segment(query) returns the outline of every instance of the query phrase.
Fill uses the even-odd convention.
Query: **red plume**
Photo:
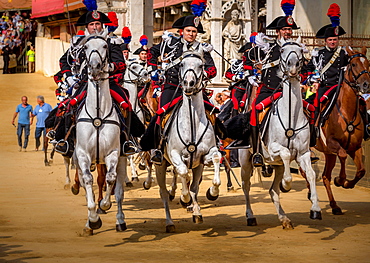
[[[338,4],[334,3],[332,4],[331,4],[328,10],[327,15],[328,16],[330,17],[335,16],[340,16],[340,8]]]
[[[118,27],[118,20],[117,16],[115,12],[108,12],[108,17],[111,22],[112,23],[106,23],[105,25],[109,26],[113,26]]]
[[[122,38],[124,38],[131,37],[132,35],[130,29],[127,27],[123,27],[122,32]]]
[[[281,6],[284,4],[288,3],[292,5],[295,5],[295,0],[282,0],[281,2]]]

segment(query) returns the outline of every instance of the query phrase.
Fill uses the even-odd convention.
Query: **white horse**
[[[310,219],[321,219],[321,210],[318,201],[315,173],[311,166],[309,144],[310,133],[307,119],[304,114],[299,76],[303,61],[303,50],[299,39],[295,42],[281,40],[280,68],[282,76],[282,96],[271,109],[271,114],[266,132],[263,136],[262,145],[262,152],[266,162],[274,166],[275,173],[275,177],[269,192],[278,214],[278,217],[282,224],[283,228],[293,228],[291,221],[286,215],[280,204],[280,200],[279,196],[280,190],[284,192],[290,191],[292,178],[290,171],[290,162],[295,160],[307,175],[307,179],[310,184],[312,205],[310,213]],[[250,178],[253,172],[253,168],[250,159],[251,154],[249,150],[239,150],[241,166],[241,173],[243,184],[243,189],[246,200],[246,216],[248,225],[257,225],[251,208],[249,195],[250,187]]]
[[[128,90],[129,94],[130,102],[134,111],[142,123],[145,125],[144,114],[139,104],[138,97],[138,86],[144,85],[150,81],[150,76],[146,68],[142,65],[136,61],[132,61],[127,63],[127,68],[125,72],[124,79],[124,88]],[[128,158],[130,163],[131,171],[131,175],[132,181],[139,181],[137,172],[136,168],[134,155],[130,155]],[[151,185],[152,179],[152,168],[151,164],[147,164],[146,166],[148,174],[146,181],[144,181],[143,185],[145,189],[149,189]],[[139,153],[142,160],[144,158],[142,153]],[[127,181],[126,184],[130,184]]]
[[[207,193],[213,200],[217,199],[221,182],[219,169],[221,156],[216,146],[214,130],[206,115],[204,106],[202,90],[203,62],[203,58],[201,53],[193,52],[185,52],[180,67],[180,83],[183,93],[183,101],[178,110],[173,113],[173,120],[166,123],[164,133],[169,128],[166,142],[164,146],[164,159],[160,165],[156,165],[156,175],[162,200],[164,204],[166,215],[166,232],[175,232],[175,226],[171,218],[169,206],[169,193],[166,186],[166,170],[168,163],[174,166],[174,172],[181,178],[182,184],[182,193],[180,199],[181,204],[185,207],[192,205],[193,219],[193,223],[202,223],[203,219],[200,211],[200,207],[197,201],[197,196],[204,165],[214,165],[215,173],[213,181],[214,186],[209,189]],[[189,189],[190,176],[189,175],[189,169],[191,169],[193,174],[192,182]]]
[[[106,181],[107,188],[105,197],[100,202],[99,207],[103,210],[108,210],[112,204],[110,198],[113,188],[116,182],[115,195],[118,209],[117,214],[116,231],[122,231],[126,229],[126,225],[122,209],[123,193],[123,187],[126,165],[126,159],[120,156],[120,127],[118,115],[114,109],[109,87],[108,72],[109,67],[108,58],[108,45],[106,41],[108,32],[106,30],[99,34],[87,35],[83,42],[88,70],[88,83],[86,101],[84,106],[77,117],[76,132],[76,147],[75,151],[80,183],[84,187],[86,194],[88,213],[88,219],[84,230],[85,234],[92,235],[94,229],[99,229],[103,223],[96,211],[95,197],[93,190],[93,176],[90,171],[91,163],[97,163],[106,164],[107,168]]]

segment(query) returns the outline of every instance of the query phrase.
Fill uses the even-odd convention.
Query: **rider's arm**
[[[147,56],[147,60],[148,70],[149,72],[153,71],[157,69],[158,58],[160,55],[160,48],[161,44],[159,44],[152,47],[148,50]]]
[[[60,62],[61,75],[62,73],[65,79],[66,79],[71,76],[72,76],[71,69],[71,68],[68,62],[68,52],[67,50],[61,58],[60,57],[59,64]]]
[[[234,79],[232,78],[234,78],[236,74],[235,74],[231,72],[231,68],[229,68],[225,73],[225,77],[230,80],[234,81]]]
[[[209,52],[204,52],[204,59],[205,63],[204,68],[205,72],[207,75],[208,79],[214,78],[217,74],[217,69],[216,69],[214,61],[212,57]]]
[[[122,52],[119,45],[108,42],[110,54],[110,58],[111,66],[113,66],[112,70],[110,70],[111,75],[117,74],[120,73],[124,73],[126,68],[125,60],[124,60]]]

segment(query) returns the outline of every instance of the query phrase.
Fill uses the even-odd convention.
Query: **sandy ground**
[[[125,192],[124,208],[128,230],[122,233],[115,232],[115,207],[106,215],[102,215],[103,225],[92,237],[80,237],[86,220],[87,212],[83,189],[79,196],[73,196],[69,190],[64,190],[64,169],[62,158],[57,155],[52,166],[44,167],[42,152],[34,152],[34,127],[32,128],[30,144],[27,152],[18,152],[15,129],[11,124],[11,117],[22,95],[27,95],[31,104],[36,106],[36,95],[43,94],[49,103],[55,104],[53,79],[36,74],[18,74],[16,75],[0,75],[0,115],[2,122],[0,133],[1,158],[0,169],[0,262],[7,262],[161,262],[265,262],[270,261],[287,262],[369,262],[370,228],[370,193],[368,189],[358,187],[352,190],[334,189],[335,196],[345,215],[333,217],[322,182],[317,183],[323,214],[323,221],[313,221],[309,219],[310,202],[306,198],[307,192],[304,181],[297,174],[294,178],[293,191],[282,195],[282,205],[294,223],[295,229],[290,231],[283,230],[278,221],[275,209],[268,194],[270,179],[264,179],[263,185],[254,177],[252,191],[253,208],[259,225],[252,227],[246,226],[244,198],[241,188],[232,193],[226,191],[225,173],[222,172],[223,183],[219,200],[212,202],[207,200],[204,195],[211,183],[212,170],[204,171],[205,179],[200,188],[199,198],[205,223],[198,225],[193,224],[190,215],[179,204],[179,187],[177,196],[170,206],[177,230],[176,234],[165,234],[164,212],[156,184],[148,192],[141,187],[145,174],[140,174],[141,181]],[[239,177],[239,168],[235,172]]]

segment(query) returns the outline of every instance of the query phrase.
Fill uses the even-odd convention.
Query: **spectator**
[[[9,14],[4,12],[2,16],[2,19],[6,22],[8,22],[9,18]]]
[[[11,49],[10,51],[9,44],[7,43],[5,43],[5,45],[2,49],[3,58],[4,62],[3,70],[3,74],[8,74],[9,72],[8,66],[9,68],[10,53]]]
[[[219,107],[223,104],[222,97],[222,93],[217,93],[214,98],[214,99],[216,103],[213,103],[218,107]]]
[[[36,146],[35,150],[38,151],[40,146],[40,138],[43,133],[43,138],[46,135],[45,120],[48,116],[52,109],[51,105],[47,103],[45,103],[44,99],[45,98],[41,95],[37,97],[37,104],[38,104],[35,108],[32,115],[32,121],[35,116],[37,116],[36,128],[35,132]]]
[[[31,45],[30,50],[27,51],[26,58],[28,65],[28,73],[33,73],[35,70],[35,50],[33,46],[32,47]]]
[[[223,90],[221,94],[222,99],[222,103],[223,103],[220,108],[221,112],[222,110],[225,106],[226,104],[230,99],[230,91],[226,90]]]
[[[28,140],[30,132],[30,125],[32,125],[32,119],[30,119],[30,118],[32,114],[32,106],[28,104],[28,98],[24,95],[21,99],[22,103],[17,106],[12,121],[12,125],[14,125],[17,116],[19,112],[18,123],[17,131],[18,139],[19,151],[23,150],[22,149],[22,139],[23,129],[25,133],[25,138],[23,146],[23,149],[25,152],[28,144]]]
[[[9,56],[9,61],[8,72],[12,74],[12,73],[16,73],[17,60],[16,59],[16,54],[13,53],[15,52],[11,52],[11,54]]]

